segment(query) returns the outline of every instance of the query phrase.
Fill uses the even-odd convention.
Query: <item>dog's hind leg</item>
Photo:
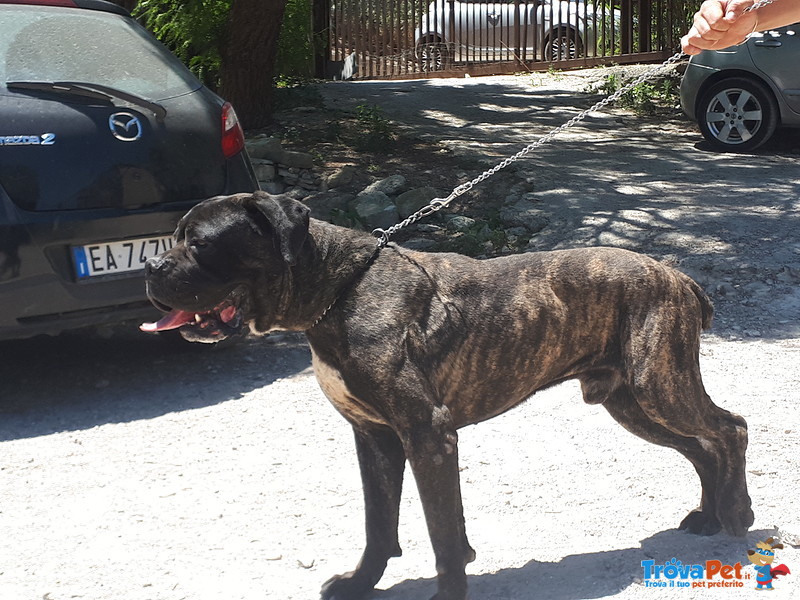
[[[708,533],[717,521],[728,534],[739,536],[745,535],[754,518],[747,489],[745,467],[746,461],[745,454],[748,440],[746,423],[743,418],[716,406],[704,390],[698,371],[694,377],[689,373],[675,373],[673,386],[662,382],[646,392],[634,392],[634,396],[644,412],[657,424],[661,425],[677,435],[693,439],[707,454],[699,456],[702,467],[695,463],[695,467],[708,472],[700,477],[705,488],[710,488],[712,477],[714,482],[713,492],[703,494],[707,497],[699,512],[691,513],[680,526],[694,532]],[[675,401],[676,397],[684,401]]]
[[[333,577],[322,586],[321,597],[327,600],[355,600],[366,596],[382,577],[389,558],[401,555],[397,531],[405,461],[405,454],[400,440],[391,429],[383,427],[366,429],[354,428],[357,452],[363,485],[366,517],[366,546],[360,562],[354,571]]]
[[[743,418],[715,405],[703,387],[699,361],[700,330],[710,324],[711,305],[695,284],[689,280],[690,286],[671,295],[668,302],[631,307],[624,330],[629,332],[629,337],[621,339],[618,381],[622,385],[608,406],[613,414],[626,416],[656,442],[678,449],[693,463],[700,477],[703,491],[701,508],[684,519],[680,526],[693,532],[711,534],[719,527],[731,535],[744,536],[754,519],[746,484],[745,455],[748,440],[746,423]],[[653,422],[648,428],[645,419]]]
[[[627,430],[649,442],[676,450],[686,457],[694,466],[700,479],[702,491],[701,509],[693,512],[682,522],[679,528],[700,534],[711,535],[718,532],[722,527],[716,517],[717,473],[719,469],[716,455],[705,448],[696,438],[679,435],[652,420],[644,412],[634,398],[626,384],[607,380],[581,381],[587,403],[597,404],[602,403],[612,417]]]
[[[697,347],[686,344],[677,353],[670,340],[681,339],[674,330],[667,340],[652,332],[633,341],[631,354],[627,363],[628,375],[623,377],[622,384],[607,400],[607,407],[612,415],[641,436],[656,443],[674,448],[683,453],[694,465],[700,477],[703,490],[701,510],[691,513],[680,526],[695,533],[712,534],[720,527],[732,535],[743,536],[754,519],[746,484],[745,455],[747,444],[747,426],[744,419],[715,405],[705,391],[700,374]],[[677,322],[674,327],[679,330],[683,325]]]

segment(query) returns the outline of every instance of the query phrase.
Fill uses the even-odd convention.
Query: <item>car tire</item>
[[[429,41],[419,45],[417,49],[417,59],[423,72],[429,72],[446,70],[451,64],[450,50],[444,42],[438,41]]]
[[[580,36],[573,28],[561,28],[552,30],[545,39],[543,54],[545,62],[556,62],[561,60],[565,60],[578,58],[583,55],[583,42]]]
[[[778,106],[773,94],[764,84],[754,79],[743,77],[731,77],[716,82],[701,94],[697,106],[696,115],[700,130],[705,139],[716,149],[723,151],[748,151],[756,149],[763,144],[772,136],[778,125]]]

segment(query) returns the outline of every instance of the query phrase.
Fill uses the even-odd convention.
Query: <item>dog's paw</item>
[[[747,505],[728,511],[725,513],[721,513],[720,518],[724,530],[730,535],[743,538],[754,521],[754,514],[748,502]]]
[[[744,537],[754,521],[754,515],[751,505],[751,500],[745,488],[721,496],[716,508],[716,514],[725,532],[733,536]]]
[[[324,583],[321,589],[320,595],[322,600],[360,600],[365,597],[374,587],[368,583],[362,577],[358,577],[358,572],[354,571],[334,576]]]
[[[678,529],[687,531],[693,534],[705,536],[711,536],[721,531],[722,526],[717,519],[700,510],[696,510],[689,513],[681,522]]]

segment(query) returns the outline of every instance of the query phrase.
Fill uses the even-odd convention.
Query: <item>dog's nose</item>
[[[164,255],[160,255],[149,259],[145,264],[145,275],[148,276],[153,274],[159,271],[165,270],[172,262],[169,258]]]

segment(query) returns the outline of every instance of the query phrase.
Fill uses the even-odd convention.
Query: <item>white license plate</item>
[[[170,235],[109,242],[73,247],[72,251],[77,277],[83,279],[100,276],[139,271],[143,268],[147,260],[173,247],[173,237]]]

